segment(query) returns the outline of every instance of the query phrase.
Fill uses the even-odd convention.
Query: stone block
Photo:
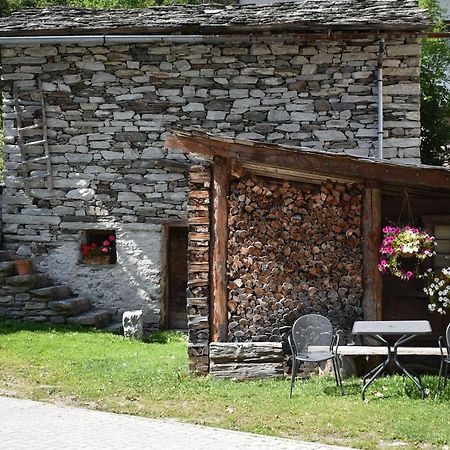
[[[71,190],[66,194],[66,198],[73,199],[77,199],[85,201],[88,201],[93,199],[95,195],[95,191],[93,189],[89,188],[78,188],[76,189]]]
[[[313,132],[316,137],[322,141],[344,141],[347,139],[345,135],[341,131],[333,130],[314,130],[314,132]]]
[[[122,322],[124,333],[124,338],[129,338],[141,340],[143,339],[143,330],[144,316],[142,310],[135,310],[131,311],[124,311],[122,318]]]
[[[138,201],[139,202],[142,200],[140,196],[138,194],[131,192],[119,192],[118,195],[118,202],[134,202]]]
[[[54,46],[32,46],[34,47],[29,47],[25,49],[24,50],[24,54],[30,56],[36,57],[49,56],[54,56],[58,54],[58,49]]]
[[[82,70],[96,72],[101,72],[105,71],[105,67],[104,63],[96,61],[83,60],[81,61],[76,61],[75,63],[76,67],[77,67]]]
[[[388,86],[384,86],[383,93],[387,95],[395,95],[393,96],[400,95],[420,95],[420,83],[398,83],[400,84],[395,84]]]

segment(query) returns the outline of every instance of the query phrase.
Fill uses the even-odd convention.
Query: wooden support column
[[[227,255],[228,233],[228,197],[230,165],[228,159],[217,156],[213,160],[211,195],[211,256],[210,263],[211,285],[211,338],[212,342],[227,342],[228,332],[227,287]]]
[[[379,253],[379,249],[382,229],[381,218],[381,190],[375,181],[368,181],[365,187],[362,212],[362,228],[363,276],[363,298],[362,303],[364,320],[382,320],[382,290],[383,286],[382,275],[377,266],[380,260]]]

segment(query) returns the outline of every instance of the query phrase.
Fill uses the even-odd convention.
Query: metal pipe
[[[383,62],[383,58],[385,47],[385,41],[382,37],[379,41],[379,51],[377,61],[377,103],[378,107],[377,120],[377,159],[382,161],[383,157],[383,67],[382,69]]]
[[[0,37],[0,46],[17,45],[25,46],[29,45],[46,44],[95,44],[99,45],[114,44],[139,43],[184,43],[189,44],[209,42],[250,42],[250,35],[244,35],[235,36],[223,35],[222,36],[216,35],[115,35],[105,34],[103,35],[83,35],[73,36],[69,35],[55,36],[30,36],[22,37],[16,36]]]

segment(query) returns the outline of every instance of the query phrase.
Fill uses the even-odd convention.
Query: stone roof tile
[[[419,30],[429,27],[431,23],[428,13],[417,6],[417,0],[305,0],[301,1],[261,6],[250,5],[242,6],[192,5],[122,10],[107,9],[99,10],[56,7],[42,9],[30,8],[19,11],[8,17],[0,18],[0,35],[73,34],[123,33],[128,34],[155,34],[162,33],[213,34],[270,30],[309,31],[332,30],[392,30],[396,31]]]

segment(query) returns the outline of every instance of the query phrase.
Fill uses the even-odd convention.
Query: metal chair
[[[448,370],[450,363],[450,323],[446,329],[445,336],[440,336],[438,340],[439,347],[441,352],[441,360],[439,372],[438,383],[436,391],[436,397],[438,397],[440,393],[442,381],[443,378],[443,389],[446,387],[448,376],[449,375]],[[446,356],[444,352],[445,348],[448,351]]]
[[[292,397],[295,381],[299,366],[301,362],[320,363],[328,360],[332,361],[334,371],[337,385],[343,396],[344,392],[339,370],[340,366],[337,351],[339,343],[339,332],[334,334],[332,324],[326,317],[318,314],[309,314],[301,317],[296,320],[292,327],[291,334],[288,338],[292,353],[292,371],[290,391],[290,399]]]

